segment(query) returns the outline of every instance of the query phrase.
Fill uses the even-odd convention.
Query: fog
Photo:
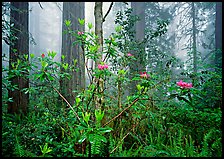
[[[58,53],[55,59],[56,61],[60,61],[61,54],[62,36],[62,23],[63,2],[29,2],[29,21],[30,43],[29,51],[37,56],[39,56],[43,53],[50,51],[54,51]],[[190,9],[190,3],[162,2],[149,2],[145,4],[149,6],[158,3],[160,10],[171,10],[168,12],[172,12],[173,16],[169,22],[168,29],[167,33],[163,37],[167,39],[174,34],[175,38],[175,45],[171,51],[176,57],[181,59],[184,63],[187,61],[190,43],[192,42],[191,35],[189,31],[192,26],[191,22],[189,18],[191,14]],[[197,15],[198,17],[197,28],[198,26],[197,41],[197,48],[201,58],[206,59],[209,52],[214,48],[214,44],[209,44],[210,48],[206,50],[203,46],[212,41],[211,36],[214,40],[214,16],[215,12],[211,2],[211,4],[201,9],[198,9]],[[115,4],[118,6],[127,6],[125,7],[120,7],[122,11],[123,9],[132,7],[130,2],[126,5],[121,3],[115,2],[113,7],[106,20],[103,24],[103,30],[104,38],[108,37],[114,30],[115,26],[114,22],[116,13],[119,10],[116,8],[114,9]],[[90,21],[94,25],[94,2],[85,2],[85,20],[86,24]],[[103,15],[105,15],[111,3],[112,2],[103,2]],[[4,54],[8,55],[8,45],[2,40],[3,50]],[[159,19],[163,19],[163,15],[154,15]],[[150,12],[157,14],[150,8],[147,9],[152,11]],[[3,64],[6,65],[5,61]],[[211,13],[213,17],[212,19]],[[150,19],[150,23],[152,22]]]

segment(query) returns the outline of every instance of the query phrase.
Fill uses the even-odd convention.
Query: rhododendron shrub
[[[177,85],[181,87],[182,88],[189,88],[187,89],[192,88],[192,83],[189,83],[183,82],[181,79],[178,83],[177,81]]]
[[[143,72],[140,72],[140,78],[149,78],[150,76],[145,72],[141,73]]]
[[[108,69],[108,65],[107,64],[101,65],[103,64],[98,64],[98,69],[101,70]]]

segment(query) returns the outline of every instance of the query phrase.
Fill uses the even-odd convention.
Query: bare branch
[[[110,6],[107,12],[103,18],[103,21],[104,23],[107,16],[111,10],[114,2],[111,2]]]
[[[61,94],[56,88],[52,86],[53,88],[60,96],[67,104],[72,110],[75,114],[78,120],[80,121],[80,119],[78,115],[72,107],[70,103],[62,96],[64,95],[61,95]]]
[[[124,109],[116,116],[109,121],[105,124],[104,123],[103,127],[107,125],[112,121],[119,117],[121,114],[122,116],[123,111],[124,112],[137,102],[139,99],[140,98],[136,98],[129,106]]]
[[[43,8],[40,2],[37,3],[39,4],[41,9],[43,9]]]
[[[119,146],[124,139],[131,133],[131,129],[119,142],[117,146],[110,152],[110,154],[114,152]],[[136,124],[131,128],[134,133],[133,129],[134,131],[134,128],[139,124]]]

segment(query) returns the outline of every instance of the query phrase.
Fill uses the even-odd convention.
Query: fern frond
[[[103,136],[99,134],[90,134],[89,138],[91,145],[91,154],[94,156],[101,156],[106,153],[108,152],[105,152],[106,150],[105,146],[106,148],[107,139]]]
[[[15,136],[16,140],[15,145],[15,155],[20,157],[24,157],[24,153],[25,155],[24,150],[22,146],[19,142],[19,140],[17,136]]]

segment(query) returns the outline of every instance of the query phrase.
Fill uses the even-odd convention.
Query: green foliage
[[[73,58],[73,65],[64,62],[64,56],[62,56],[62,62],[55,62],[54,59],[57,54],[53,51],[49,52],[40,57],[36,57],[31,53],[29,62],[27,55],[11,65],[12,69],[3,66],[2,87],[3,114],[2,123],[2,155],[6,157],[91,157],[111,156],[115,157],[119,156],[130,157],[220,157],[222,153],[222,147],[221,143],[222,135],[221,126],[222,86],[221,71],[212,72],[204,67],[200,73],[196,75],[200,80],[190,89],[182,89],[177,86],[175,80],[171,79],[170,70],[165,70],[161,72],[156,70],[146,73],[150,76],[143,78],[136,72],[131,72],[130,68],[143,53],[144,43],[139,42],[134,40],[134,31],[132,27],[138,19],[138,16],[133,16],[130,8],[123,13],[119,12],[117,16],[115,32],[108,38],[104,40],[104,45],[103,52],[98,52],[99,45],[97,43],[95,34],[91,32],[86,32],[79,35],[77,31],[70,30],[71,21],[65,21],[69,33],[78,39],[74,42],[84,47],[86,60],[94,60],[98,64],[105,65],[112,61],[113,66],[105,69],[96,68],[86,69],[91,83],[85,89],[80,91],[74,90],[78,94],[74,98],[75,104],[67,106],[69,103],[59,102],[60,92],[56,91],[59,87],[59,79],[70,78],[68,71],[75,71],[78,60]],[[7,91],[10,90],[20,89],[16,86],[11,85],[10,79],[17,76],[28,77],[31,82],[30,87],[20,90],[30,94],[29,112],[26,116],[22,115],[13,115],[7,114],[7,103],[14,99],[7,98]],[[159,21],[157,30],[156,28],[151,36],[154,38],[160,36],[165,33],[167,24],[165,21]],[[94,101],[95,96],[104,99],[103,109],[96,109]],[[126,87],[132,82],[136,82],[133,93],[129,94]],[[100,86],[92,81],[95,79],[101,79],[104,83],[103,91],[100,90]],[[133,57],[127,55],[131,49],[137,52]],[[173,63],[177,62],[175,58],[170,58],[167,62]],[[84,19],[79,19],[80,26],[85,24]],[[92,24],[88,23],[89,31],[92,27]],[[106,55],[104,59],[99,60],[102,55]],[[191,81],[191,77],[187,80]]]
[[[78,18],[78,20],[80,25],[84,25],[85,23],[85,19],[82,19]]]
[[[44,148],[43,146],[43,149],[41,145],[40,148],[42,153],[42,157],[46,156],[47,157],[51,157],[49,155],[45,155],[48,153],[52,151],[52,149],[48,147],[48,143],[45,143]]]

